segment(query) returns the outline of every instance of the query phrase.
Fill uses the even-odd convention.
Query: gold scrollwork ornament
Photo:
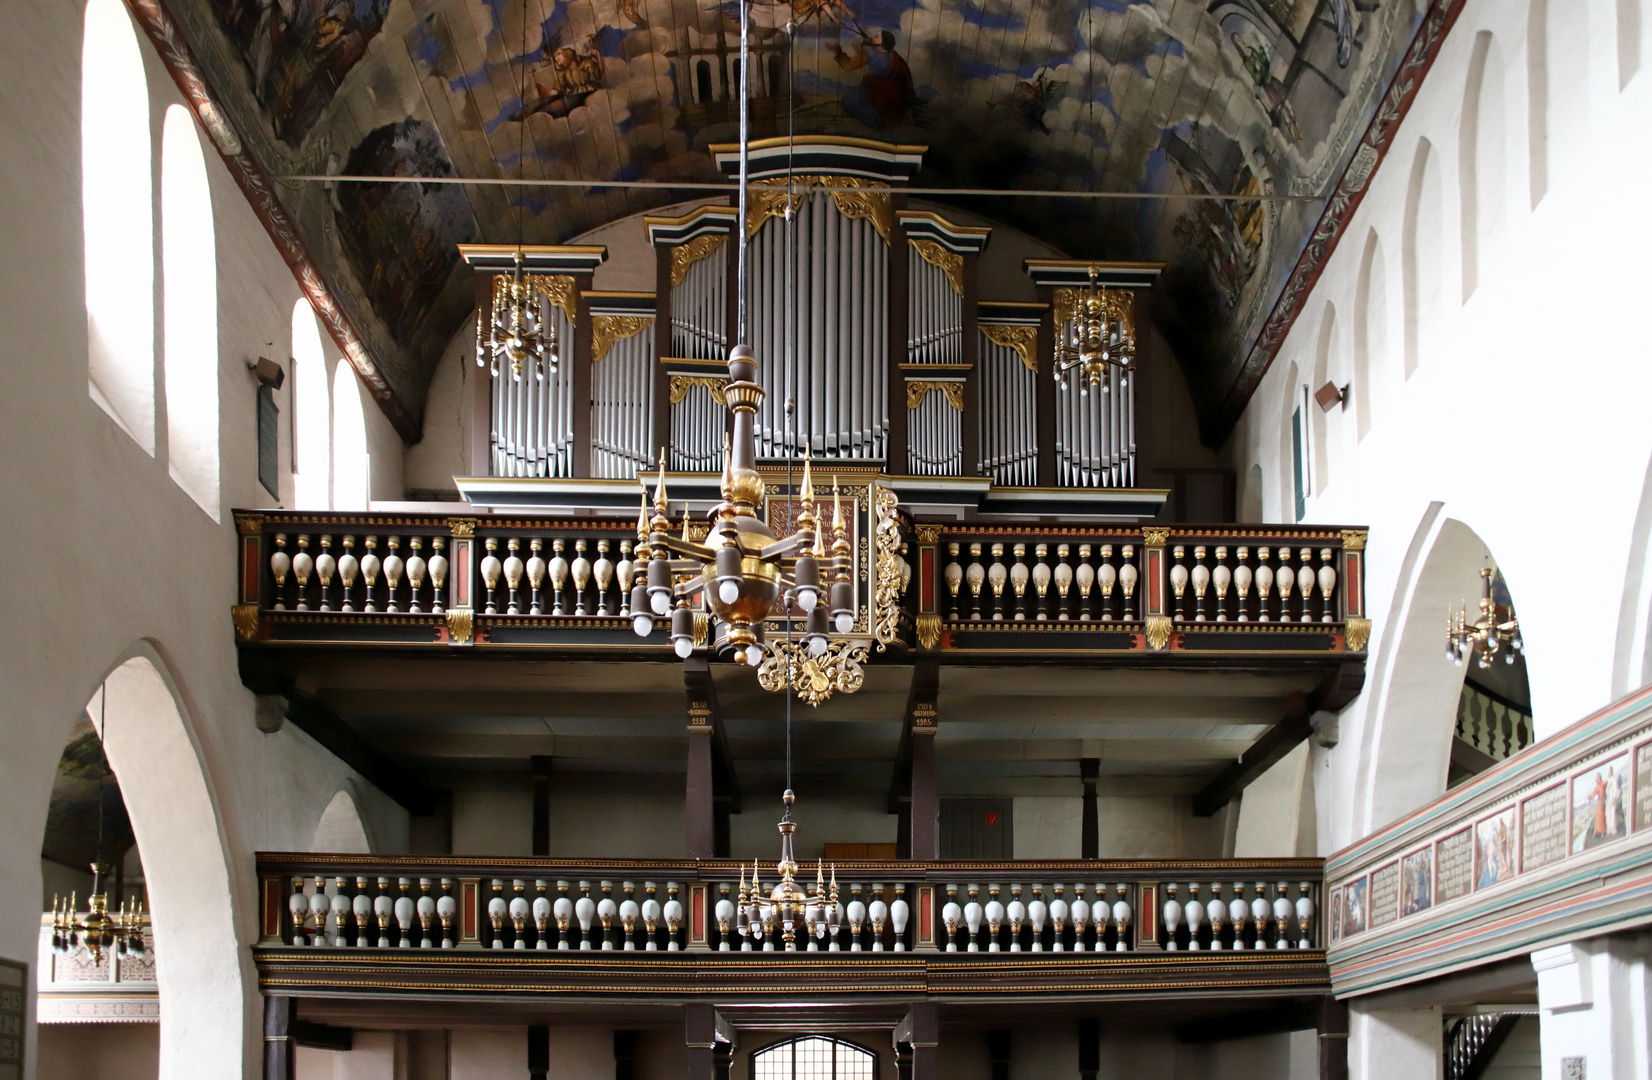
[[[604,359],[612,345],[616,341],[636,335],[653,323],[654,316],[597,316],[592,318],[592,363],[598,362]]]
[[[232,617],[237,635],[242,641],[252,641],[257,637],[259,626],[259,609],[256,603],[232,605]]]
[[[1345,635],[1345,644],[1348,651],[1353,652],[1364,651],[1369,641],[1372,625],[1370,619],[1354,617],[1347,620]]]
[[[907,409],[911,412],[919,407],[930,392],[941,392],[951,407],[960,412],[963,408],[963,383],[956,381],[928,380],[911,380],[906,383]]]
[[[924,261],[940,269],[946,277],[953,291],[960,297],[964,295],[963,278],[963,256],[944,247],[935,241],[925,238],[913,238],[908,241]]]
[[[873,609],[873,635],[880,653],[897,640],[901,611],[900,601],[903,582],[902,565],[899,552],[902,542],[898,512],[899,499],[893,490],[875,484],[873,491],[873,506],[875,517],[876,580]]]
[[[1170,532],[1169,528],[1155,527],[1145,527],[1142,531],[1144,546],[1162,548],[1167,544]]]
[[[1145,621],[1145,632],[1149,648],[1154,651],[1163,651],[1168,644],[1171,634],[1173,625],[1172,620],[1169,616],[1157,615],[1148,617]]]
[[[916,615],[915,626],[916,632],[919,643],[924,649],[934,649],[940,640],[942,632],[942,621],[939,612],[923,612]]]
[[[669,378],[669,400],[671,404],[677,404],[684,400],[693,388],[702,387],[707,390],[715,404],[722,408],[728,406],[724,391],[728,381],[727,377],[673,374]]]
[[[671,259],[670,280],[673,287],[680,286],[686,278],[689,268],[696,262],[710,255],[723,245],[728,239],[728,233],[705,233],[671,249]]]
[[[839,640],[831,643],[821,656],[810,656],[804,642],[777,641],[764,647],[765,657],[758,670],[759,685],[767,692],[781,691],[788,683],[801,700],[816,707],[837,693],[853,694],[864,684],[863,663],[870,657],[866,642]]]
[[[1017,353],[1028,370],[1036,373],[1038,369],[1036,350],[1038,330],[1037,326],[1010,324],[982,324],[979,329],[989,341],[1003,348],[1011,349]]]

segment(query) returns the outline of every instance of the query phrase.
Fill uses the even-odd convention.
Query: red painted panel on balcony
[[[259,585],[261,573],[260,540],[258,536],[243,537],[241,599],[241,603],[256,603],[259,596]]]

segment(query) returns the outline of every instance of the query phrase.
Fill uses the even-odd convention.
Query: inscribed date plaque
[[[1473,882],[1473,847],[1470,829],[1463,829],[1438,841],[1436,845],[1436,894],[1439,901],[1444,902],[1470,894]]]
[[[1568,847],[1567,824],[1568,809],[1565,785],[1557,785],[1523,801],[1521,805],[1521,869],[1527,871],[1550,864],[1564,857]]]

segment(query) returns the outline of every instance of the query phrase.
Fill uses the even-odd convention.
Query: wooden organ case
[[[544,323],[558,332],[561,363],[542,379],[495,376],[484,421],[478,396],[472,475],[459,483],[472,502],[601,507],[633,505],[636,474],[654,466],[663,447],[669,471],[715,479],[724,465],[726,355],[736,338],[736,239],[738,227],[748,234],[747,336],[758,356],[767,395],[757,419],[758,459],[779,462],[806,454],[884,477],[906,506],[951,510],[1139,518],[1157,513],[1165,493],[1137,488],[1135,380],[1109,369],[1095,394],[1060,390],[1055,375],[1059,344],[1072,332],[1084,290],[1100,284],[1146,347],[1147,297],[1160,265],[1029,258],[1022,266],[1037,290],[1037,303],[992,300],[979,268],[993,230],[950,220],[943,209],[910,206],[902,188],[920,166],[925,148],[829,136],[755,141],[749,150],[752,184],[744,223],[733,205],[703,204],[679,217],[648,215],[641,220],[655,257],[653,294],[593,291],[592,272],[608,255],[601,247],[535,246],[522,249]],[[490,331],[491,299],[516,249],[492,244],[461,249],[480,276],[478,342]],[[737,171],[737,146],[713,146],[710,153],[725,172]]]

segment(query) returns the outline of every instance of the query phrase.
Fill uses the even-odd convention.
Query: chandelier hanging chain
[[[1511,606],[1497,603],[1493,585],[1494,569],[1487,567],[1481,570],[1482,586],[1478,617],[1470,623],[1465,600],[1457,614],[1447,611],[1447,657],[1460,667],[1472,655],[1480,669],[1488,669],[1501,651],[1506,664],[1513,664],[1517,653],[1523,652],[1523,639],[1520,633],[1518,619]]]
[[[113,776],[106,745],[108,688],[105,680],[99,694],[99,719],[93,729],[98,741],[103,774],[99,777],[97,839],[91,868],[93,880],[87,911],[83,916],[78,910],[77,896],[73,891],[67,901],[54,896],[50,947],[55,954],[66,956],[79,953],[89,958],[94,966],[100,963],[105,950],[113,950],[117,956],[141,957],[145,951],[143,936],[143,901],[134,899],[129,904],[123,897],[115,915],[109,914],[109,896],[102,886],[112,867],[104,862],[105,820],[108,782]]]

